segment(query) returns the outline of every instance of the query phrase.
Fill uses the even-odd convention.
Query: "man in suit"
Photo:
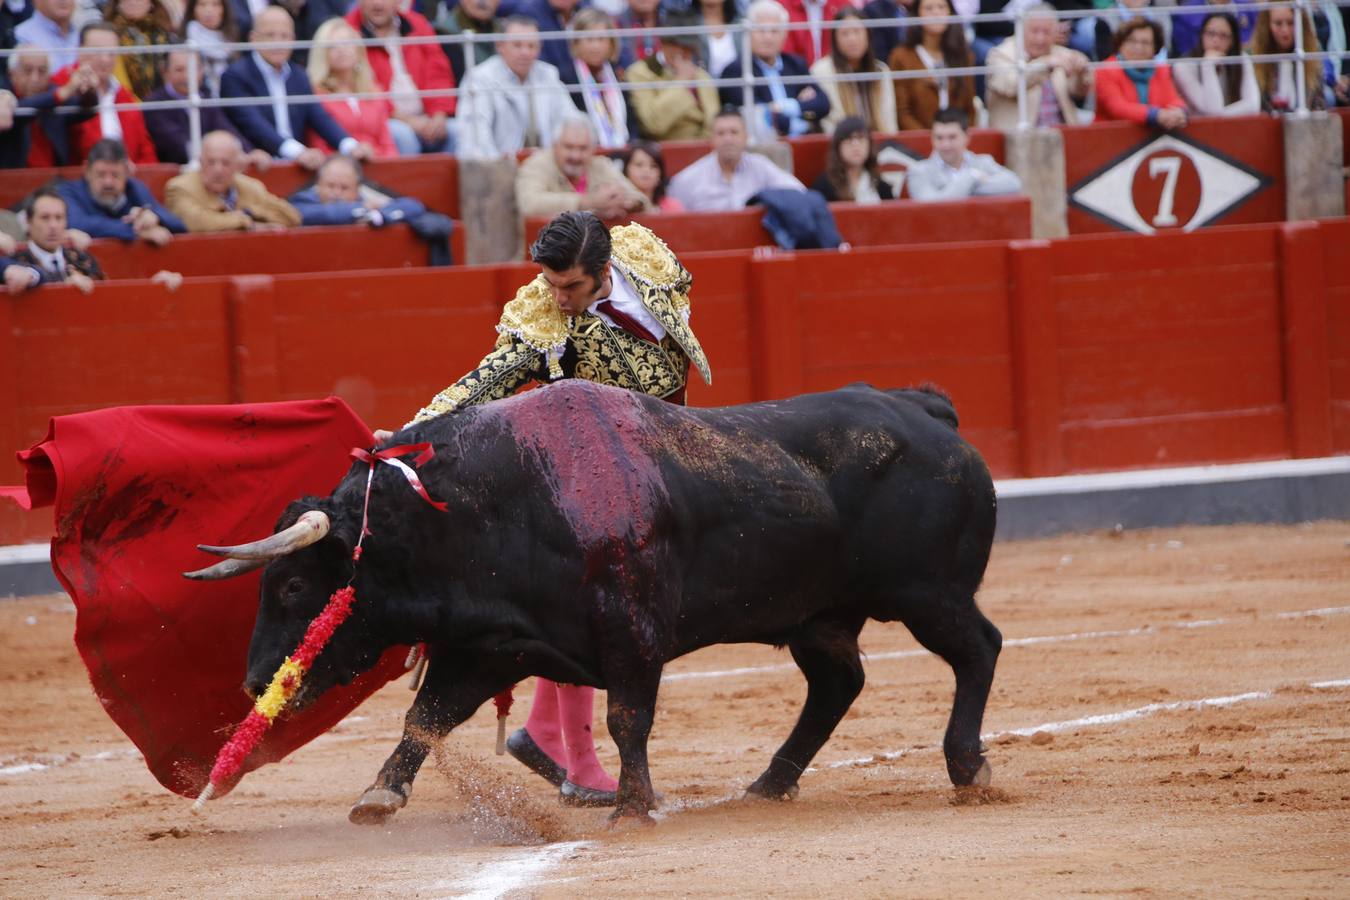
[[[918,201],[959,199],[971,196],[987,196],[1018,193],[1022,190],[1020,178],[986,154],[977,155],[969,151],[968,120],[963,110],[947,109],[938,113],[931,128],[933,152],[931,156],[910,166],[907,173],[908,189],[911,198]]]
[[[67,227],[67,204],[53,188],[45,187],[35,192],[28,201],[27,214],[29,233],[27,246],[13,255],[11,264],[4,269],[3,278],[6,286],[13,295],[47,283],[68,283],[87,295],[93,290],[95,281],[105,277],[97,262],[86,252],[65,246]]]
[[[346,0],[281,0],[280,4],[292,17],[299,40],[312,40],[320,25],[331,18],[340,17],[347,11],[349,4]],[[252,32],[256,16],[273,4],[274,0],[225,0],[230,5],[237,34],[246,35]],[[307,51],[295,50],[292,58],[298,66],[304,67],[307,61]]]
[[[141,240],[158,247],[167,246],[173,234],[187,231],[182,221],[157,202],[146,185],[131,176],[133,167],[122,144],[114,139],[102,139],[90,151],[82,179],[63,183],[56,188],[66,202],[70,225],[96,237],[108,237],[130,242]]]
[[[255,50],[242,56],[227,68],[220,79],[223,98],[261,98],[260,104],[228,107],[228,115],[240,133],[254,145],[277,157],[295,162],[309,170],[316,170],[325,158],[321,150],[304,145],[303,140],[308,129],[312,129],[338,152],[363,160],[373,157],[373,148],[349,135],[317,101],[290,102],[289,97],[314,94],[305,69],[289,62],[292,52],[288,47]],[[295,37],[294,23],[286,9],[272,5],[256,15],[249,38],[251,42],[293,41]]]
[[[217,131],[203,137],[198,170],[177,176],[166,185],[166,201],[169,208],[183,221],[190,232],[277,230],[301,225],[301,217],[298,211],[284,200],[269,193],[261,181],[241,174],[244,157],[242,145],[232,133]]]
[[[186,165],[189,161],[190,126],[187,108],[146,110],[143,116],[160,161]],[[171,100],[185,100],[189,94],[190,50],[175,50],[160,56],[163,84],[144,99],[148,102]],[[249,163],[260,171],[265,170],[272,162],[271,154],[249,146],[242,138],[222,107],[201,107],[201,134],[219,130],[228,131],[240,137],[246,148]],[[204,80],[199,87],[200,96],[204,99],[213,97],[207,84]]]
[[[55,112],[55,108],[85,101],[92,103],[97,82],[90,69],[78,70],[65,85],[52,86],[48,54],[40,48],[21,44],[7,60],[8,86],[15,98],[12,125],[7,129],[0,129],[0,168],[45,167],[68,165],[74,162],[70,140],[70,123],[89,117],[92,113],[66,115]]]
[[[496,55],[467,73],[462,83],[459,107],[459,157],[467,159],[489,159],[513,155],[522,149],[548,146],[560,121],[573,107],[555,67],[539,59],[540,43],[537,23],[523,15],[506,18]]]
[[[815,82],[784,83],[783,78],[809,75],[809,70],[803,59],[783,51],[787,37],[788,12],[774,0],[755,0],[748,9],[747,19],[753,27],[750,37],[754,76],[767,82],[754,88],[754,109],[746,111],[752,139],[759,142],[778,136],[789,137],[821,131],[820,123],[830,112],[830,101]],[[742,91],[737,85],[720,88],[722,103],[739,106],[743,99]],[[723,80],[741,78],[741,63],[738,59],[726,67],[720,75]]]
[[[453,221],[443,214],[429,211],[415,198],[398,196],[365,180],[359,162],[343,155],[328,158],[318,171],[314,184],[291,195],[288,200],[300,213],[303,225],[342,225],[360,223],[376,229],[403,223],[428,245],[428,265],[443,266],[453,263],[448,239],[453,230]]]

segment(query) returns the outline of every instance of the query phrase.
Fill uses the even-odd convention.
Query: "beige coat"
[[[822,122],[822,130],[831,135],[840,121],[850,115],[847,111],[841,95],[841,90],[862,90],[870,87],[870,83],[864,82],[839,83],[833,80],[837,72],[832,56],[820,57],[810,68],[810,73],[815,78],[830,101],[830,112]],[[878,61],[876,71],[883,74],[877,89],[877,108],[873,110],[874,123],[870,130],[882,133],[893,133],[899,130],[897,116],[896,100],[888,68],[885,64]]]
[[[199,172],[192,172],[173,177],[166,186],[166,206],[183,220],[189,232],[214,232],[246,230],[254,223],[278,224],[294,228],[302,223],[300,213],[288,202],[269,193],[261,181],[244,175],[236,175],[234,181],[237,197],[234,210],[229,209],[224,199],[208,191],[203,183]]]
[[[1015,38],[1010,37],[991,50],[985,62],[991,70],[988,76],[987,105],[990,127],[1010,131],[1018,126],[1017,75]],[[1091,70],[1084,68],[1080,75],[1071,81],[1062,68],[1049,69],[1039,66],[1028,70],[1026,100],[1029,121],[1034,125],[1042,100],[1043,85],[1049,80],[1056,96],[1065,124],[1079,124],[1080,118],[1073,98],[1086,96],[1092,89],[1093,82]],[[1086,66],[1088,58],[1078,51],[1056,45],[1047,56],[1031,62],[1042,63],[1069,57],[1079,57]]]
[[[633,91],[629,94],[643,136],[655,141],[703,139],[710,137],[712,123],[721,105],[717,89],[712,84],[712,77],[701,68],[697,70],[697,78],[708,83],[698,85],[698,101],[686,87],[659,87],[660,82],[674,80],[670,68],[664,68],[659,75],[651,68],[652,56],[632,64],[625,72],[625,79],[633,84],[651,85],[651,87]]]
[[[537,151],[521,164],[516,177],[515,191],[518,210],[522,217],[552,217],[562,212],[583,209],[583,194],[579,193],[559,168],[551,148]],[[651,211],[653,207],[644,195],[624,177],[614,163],[605,156],[597,155],[590,159],[587,169],[587,191],[593,191],[607,183],[618,184],[622,190],[641,203],[641,211]]]

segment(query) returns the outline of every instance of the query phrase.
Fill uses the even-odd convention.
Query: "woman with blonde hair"
[[[1256,80],[1260,92],[1262,109],[1272,112],[1287,112],[1297,109],[1297,80],[1293,61],[1262,61],[1254,60]],[[1249,50],[1253,57],[1277,54],[1292,54],[1295,49],[1295,11],[1290,7],[1261,10],[1249,43]],[[1316,59],[1304,62],[1306,102],[1308,109],[1319,110],[1325,107],[1323,87],[1323,64]],[[1302,47],[1305,52],[1320,52],[1320,47],[1311,18],[1305,11],[1302,16]]]
[[[952,109],[963,111],[971,123],[977,122],[974,79],[971,75],[947,76],[946,70],[974,66],[974,58],[961,23],[953,22],[909,26],[902,44],[893,49],[889,63],[894,76],[895,101],[900,130],[929,130],[939,110]],[[918,0],[917,15],[925,18],[955,15],[951,0]],[[903,77],[901,73],[928,72],[926,77]]]
[[[615,68],[620,48],[618,38],[602,36],[588,36],[585,32],[615,28],[614,20],[606,13],[594,7],[578,11],[569,27],[573,34],[569,44],[573,65],[560,71],[560,77],[568,89],[576,106],[590,121],[597,135],[597,146],[605,148],[620,148],[627,145],[630,135],[630,122],[637,122],[631,110],[629,95],[618,87],[622,71]]]
[[[176,42],[176,34],[171,13],[162,0],[109,0],[103,18],[115,28],[120,46],[159,46]],[[137,99],[143,99],[163,83],[159,64],[163,54],[146,53],[118,55],[114,72],[115,76]]]
[[[816,61],[810,69],[830,101],[830,112],[822,122],[823,132],[832,133],[839,122],[848,117],[860,117],[871,131],[890,133],[898,130],[894,93],[888,67],[873,56],[865,19],[861,11],[853,7],[843,7],[835,14],[834,21],[842,24],[833,33],[830,52]],[[834,76],[844,74],[854,75],[873,72],[877,77],[872,81],[838,81]]]
[[[390,132],[389,121],[394,108],[388,99],[357,99],[351,94],[378,92],[364,46],[346,41],[360,41],[360,36],[350,24],[341,18],[332,18],[323,23],[315,33],[315,47],[310,51],[307,71],[316,94],[334,95],[321,101],[323,107],[346,132],[358,141],[370,144],[378,157],[393,157],[398,155],[397,147]]]

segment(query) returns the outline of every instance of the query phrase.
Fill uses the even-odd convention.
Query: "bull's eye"
[[[286,582],[283,591],[283,595],[287,598],[293,598],[298,596],[304,592],[306,588],[306,582],[301,578],[297,577],[293,577]]]

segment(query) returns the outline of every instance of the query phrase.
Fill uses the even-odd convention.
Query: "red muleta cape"
[[[219,561],[196,550],[197,543],[236,544],[269,535],[286,504],[306,494],[327,495],[349,468],[349,448],[374,444],[371,432],[339,398],[324,400],[217,406],[155,406],[116,408],[53,418],[46,439],[18,456],[26,471],[27,488],[2,492],[27,508],[54,504],[56,525],[51,552],[53,569],[77,606],[75,641],[102,706],[142,753],[153,776],[170,791],[194,797],[205,787],[216,754],[253,705],[242,689],[262,570],[218,582],[190,582],[180,574]],[[392,648],[375,668],[345,688],[333,688],[303,713],[278,720],[246,762],[242,773],[283,757],[333,726],[377,689],[402,672],[407,648]]]

